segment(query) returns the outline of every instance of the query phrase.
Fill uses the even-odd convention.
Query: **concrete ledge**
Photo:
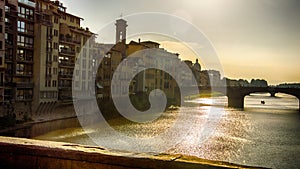
[[[259,168],[257,167],[251,167],[233,164],[225,162],[207,160],[194,157],[179,155],[155,154],[149,154],[126,152],[105,149],[100,147],[79,145],[75,144],[56,142],[27,139],[4,137],[0,137],[0,168],[11,168],[15,169],[22,168],[27,168],[36,169],[40,168],[45,169],[59,169],[61,168],[66,169],[73,168],[71,169],[92,168],[115,168],[119,169],[130,168],[182,168],[186,169],[193,168],[201,169],[214,168]]]

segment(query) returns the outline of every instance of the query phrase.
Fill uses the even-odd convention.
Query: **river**
[[[186,121],[183,121],[182,125],[186,125],[189,123],[202,123],[205,121],[212,121],[210,128],[213,128],[208,138],[204,140],[199,138],[201,133],[199,129],[192,125],[187,136],[175,144],[172,148],[168,148],[164,153],[176,153],[190,155],[208,159],[226,161],[241,164],[274,168],[299,168],[300,164],[300,115],[298,112],[298,100],[294,97],[283,94],[277,94],[276,97],[270,97],[269,94],[253,94],[245,98],[245,110],[234,109],[223,107],[227,102],[227,97],[218,97],[213,99],[207,98],[199,98],[188,102],[194,106],[182,108],[185,114]],[[39,124],[31,127],[31,132],[26,132],[28,137],[36,139],[59,141],[93,145],[95,144],[80,126],[76,119],[69,119],[67,120],[57,121]],[[162,115],[163,117],[153,122],[145,124],[124,123],[116,119],[109,122],[114,129],[125,134],[130,137],[134,137],[138,138],[155,136],[168,129],[171,124],[178,118],[177,114],[172,111]],[[104,141],[110,142],[109,146],[123,149],[118,146],[123,144],[105,130],[99,128],[99,126],[91,126],[88,132],[94,133]],[[187,126],[180,126],[181,122],[177,127],[173,128],[173,135],[180,137],[182,133],[187,132],[183,129]],[[140,145],[137,147],[122,147],[126,150],[144,151],[144,149]],[[160,139],[158,145],[164,148],[169,142]],[[221,113],[221,116],[215,116],[210,114],[216,112]],[[265,100],[265,104],[261,104],[261,100]]]

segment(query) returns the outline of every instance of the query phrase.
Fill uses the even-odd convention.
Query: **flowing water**
[[[277,97],[270,97],[269,94],[253,94],[245,98],[245,109],[241,110],[222,107],[227,103],[227,97],[218,97],[213,99],[207,98],[201,98],[190,101],[191,107],[183,107],[184,114],[184,119],[182,123],[176,124],[177,127],[172,128],[172,136],[178,136],[178,141],[171,147],[164,151],[167,153],[176,153],[190,155],[215,160],[219,160],[248,165],[276,168],[300,168],[300,114],[298,113],[299,101],[294,97],[282,94],[277,94]],[[94,145],[96,144],[85,133],[92,133],[96,136],[100,137],[102,141],[110,143],[110,147],[123,148],[117,146],[122,145],[122,141],[112,135],[109,131],[98,126],[92,125],[86,132],[80,127],[78,123],[75,124],[76,119],[70,119],[74,121],[68,123],[73,124],[68,128],[61,129],[52,131],[33,138],[38,139],[69,142],[76,143]],[[142,138],[156,136],[169,129],[176,119],[180,118],[174,109],[164,114],[157,120],[147,124],[125,123],[118,119],[111,120],[110,123],[116,131],[123,133],[129,137]],[[207,139],[199,139],[203,133],[200,128],[202,124],[207,125],[205,129],[211,129]],[[159,149],[167,146],[171,142],[168,140],[158,140]],[[139,145],[135,147],[127,147],[122,149],[128,150],[144,151],[144,148]],[[58,125],[50,122],[43,124],[49,126]],[[179,138],[185,133],[188,128],[188,133],[185,138]],[[265,104],[261,104],[261,100],[265,100]],[[196,123],[200,125],[191,124]]]

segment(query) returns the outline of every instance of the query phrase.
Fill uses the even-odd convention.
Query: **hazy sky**
[[[162,12],[178,16],[186,20],[194,25],[206,35],[214,46],[217,52],[224,71],[225,76],[237,79],[241,78],[249,80],[253,78],[261,78],[265,79],[271,84],[276,84],[284,82],[300,82],[300,1],[296,0],[163,0],[165,1],[157,0],[88,0],[84,1],[80,0],[61,0],[67,8],[67,12],[80,16],[84,18],[83,27],[89,27],[93,32],[97,32],[103,27],[109,23],[114,21],[122,13],[124,16],[142,12]],[[162,41],[159,42],[167,49],[171,51],[180,53],[183,58],[190,58],[192,54],[179,47],[175,47],[171,41]],[[128,22],[128,32],[133,29]],[[114,43],[114,28],[111,40]],[[144,40],[154,40],[152,39],[141,39]]]

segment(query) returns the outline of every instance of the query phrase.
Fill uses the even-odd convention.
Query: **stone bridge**
[[[243,108],[244,106],[244,97],[252,93],[269,93],[271,94],[269,95],[274,97],[276,93],[283,93],[291,95],[297,97],[299,102],[299,112],[300,110],[300,88],[288,88],[270,87],[227,87],[226,90],[226,95],[228,98],[228,106],[230,107],[239,108]]]
[[[269,87],[253,87],[235,86],[229,86],[225,87],[198,87],[200,92],[204,90],[209,90],[223,93],[225,95],[228,97],[228,107],[239,108],[244,108],[244,97],[252,93],[270,93],[270,96],[275,96],[277,92],[278,93],[283,93],[291,95],[297,97],[299,102],[299,113],[300,111],[300,88],[295,88]]]

